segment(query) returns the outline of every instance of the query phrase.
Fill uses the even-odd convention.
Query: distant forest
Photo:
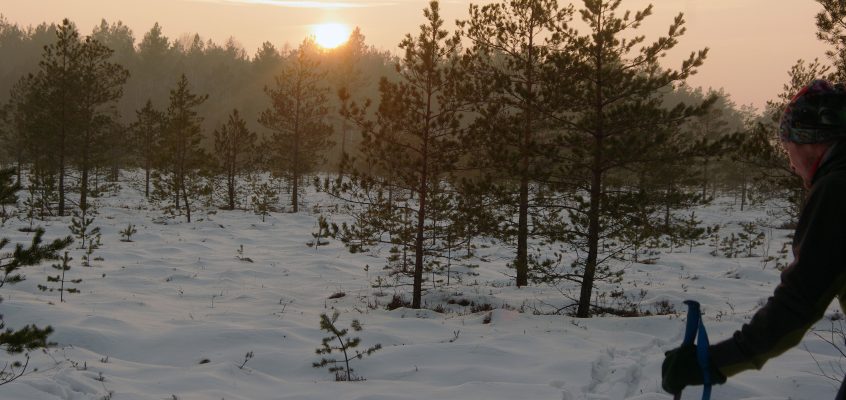
[[[156,24],[140,36],[120,21],[110,23],[104,19],[87,36],[113,50],[110,60],[126,68],[130,74],[123,88],[123,95],[116,103],[117,120],[126,128],[135,120],[135,113],[150,99],[154,107],[161,109],[167,108],[169,92],[183,73],[188,77],[194,92],[208,95],[210,99],[198,108],[198,112],[203,118],[203,130],[210,140],[213,129],[226,120],[233,109],[238,109],[251,129],[264,132],[258,121],[259,114],[270,105],[263,88],[273,85],[282,65],[296,52],[296,48],[278,47],[266,41],[261,48],[248,50],[241,47],[234,37],[221,45],[205,39],[199,33],[182,35],[178,38],[170,38],[163,35],[161,26]],[[319,51],[320,67],[327,72],[325,83],[333,92],[329,97],[336,121],[339,117],[337,113],[338,104],[336,92],[344,84],[356,89],[353,93],[357,98],[376,97],[379,78],[394,73],[395,57],[388,52],[379,50],[367,45],[360,30],[356,30],[345,45],[335,49]],[[46,23],[35,26],[21,27],[0,15],[0,93],[0,104],[8,102],[12,87],[23,77],[38,70],[45,47],[56,42],[57,23]],[[354,79],[349,84],[343,79]]]

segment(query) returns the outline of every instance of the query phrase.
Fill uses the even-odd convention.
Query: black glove
[[[665,353],[665,359],[662,365],[662,388],[667,392],[671,394],[676,394],[681,392],[686,386],[693,385],[702,385],[704,377],[698,362],[696,347],[693,345],[685,345]],[[726,382],[726,377],[709,361],[709,370],[712,384],[721,384]]]

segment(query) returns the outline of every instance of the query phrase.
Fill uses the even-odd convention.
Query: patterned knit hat
[[[780,123],[779,136],[782,141],[793,142],[799,144],[821,143],[846,138],[846,87],[841,83],[833,85],[825,80],[815,80],[808,85],[804,87],[791,99],[782,116]]]

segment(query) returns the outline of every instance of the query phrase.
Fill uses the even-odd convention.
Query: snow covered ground
[[[38,371],[0,388],[0,399],[353,399],[562,399],[567,400],[670,399],[660,388],[660,368],[664,352],[681,343],[685,316],[684,299],[700,300],[712,343],[730,336],[771,293],[779,279],[774,261],[763,265],[760,257],[730,259],[712,256],[708,245],[662,254],[656,263],[627,266],[625,289],[634,295],[646,291],[640,303],[645,310],[664,300],[678,312],[674,314],[633,318],[605,317],[586,319],[532,313],[563,298],[555,288],[539,285],[518,289],[512,286],[506,264],[511,255],[508,249],[496,246],[481,250],[478,273],[427,294],[427,303],[465,300],[491,304],[495,310],[472,313],[471,308],[452,303],[449,313],[401,308],[391,311],[384,310],[395,289],[372,288],[376,276],[383,273],[385,248],[379,253],[350,254],[337,240],[317,249],[306,246],[316,228],[317,215],[274,213],[263,223],[258,215],[242,211],[200,212],[196,222],[156,223],[140,193],[125,186],[120,196],[101,199],[96,225],[103,230],[103,246],[93,255],[104,258],[89,268],[80,266],[82,252],[74,246],[71,279],[82,278],[79,294],[69,294],[61,304],[57,294],[37,290],[53,272],[48,263],[25,270],[27,281],[0,290],[5,299],[0,308],[9,328],[31,323],[54,326],[56,347],[31,355]],[[833,399],[838,383],[821,376],[820,367],[839,379],[846,360],[828,343],[809,332],[801,345],[767,364],[762,371],[744,373],[715,388],[712,399]],[[366,382],[336,382],[328,370],[312,368],[321,339],[319,314],[340,311],[340,324],[346,328],[354,318],[362,323],[362,347],[381,344],[383,349],[351,365]],[[763,207],[741,212],[726,198],[697,212],[706,224],[725,223],[724,234],[739,231],[738,222],[772,220]],[[69,234],[67,217],[42,223],[49,239]],[[10,220],[0,231],[14,241],[28,242],[31,235],[17,230],[27,222]],[[789,231],[764,228],[772,255],[780,248]],[[132,242],[121,242],[119,232],[130,223],[138,226]],[[701,388],[688,388],[684,399],[700,399]],[[815,328],[830,331],[833,322],[824,320]],[[237,259],[241,245],[250,262]],[[248,351],[255,355],[240,368]],[[3,353],[0,361],[14,359]],[[833,304],[828,316],[839,309]]]

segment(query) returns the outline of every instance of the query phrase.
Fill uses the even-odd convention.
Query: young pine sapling
[[[262,222],[265,222],[266,217],[274,210],[274,206],[279,200],[278,194],[276,192],[268,183],[264,182],[259,185],[254,186],[253,190],[253,194],[251,198],[251,202],[255,213],[262,216]]]
[[[82,279],[65,279],[65,272],[71,269],[69,262],[73,258],[69,257],[67,250],[60,260],[62,264],[52,264],[52,268],[53,268],[62,272],[53,277],[48,275],[47,280],[49,282],[59,282],[59,288],[39,284],[37,287],[42,291],[58,291],[60,295],[60,302],[64,302],[63,295],[65,292],[70,293],[79,293],[78,288],[65,287],[65,283],[78,284],[82,282]]]
[[[330,225],[323,215],[318,217],[317,226],[317,232],[311,233],[313,240],[306,243],[308,247],[314,247],[316,251],[319,246],[324,246],[330,243],[321,239],[328,238],[335,238],[339,230],[338,226],[334,223]]]
[[[101,246],[101,235],[99,227],[91,227],[95,219],[93,213],[89,213],[89,208],[85,207],[78,212],[74,212],[69,229],[74,236],[80,240],[80,249],[86,250],[82,257],[83,266],[89,267],[92,259],[91,255]]]
[[[0,253],[0,288],[6,284],[14,284],[24,280],[19,270],[23,267],[36,265],[45,260],[54,260],[59,258],[57,253],[69,245],[72,241],[71,237],[55,240],[48,244],[42,244],[43,229],[37,228],[30,247],[26,248],[21,244],[17,244],[11,253]],[[41,328],[34,325],[27,325],[16,330],[6,327],[1,314],[0,317],[0,347],[10,354],[15,354],[46,347],[50,345],[46,338],[54,331],[51,327]],[[23,376],[27,370],[30,355],[24,354],[25,362],[16,360],[6,364],[0,372],[0,386],[7,384]],[[0,237],[0,250],[10,243],[9,239]]]
[[[329,373],[335,373],[336,381],[347,381],[364,380],[354,375],[349,362],[354,359],[362,359],[366,356],[370,356],[376,351],[382,348],[381,344],[377,344],[362,351],[353,350],[361,344],[360,338],[356,337],[352,338],[346,337],[350,329],[339,329],[335,324],[339,316],[339,312],[335,311],[331,318],[325,314],[321,314],[320,326],[321,330],[328,332],[330,335],[322,339],[322,347],[316,349],[316,354],[323,355],[327,355],[335,351],[343,353],[343,359],[339,359],[323,357],[320,362],[313,363],[313,368],[320,368],[329,366]],[[358,320],[353,320],[350,327],[355,331],[359,333],[363,329]],[[331,345],[337,340],[337,345]]]
[[[127,227],[119,232],[121,236],[121,241],[124,242],[132,242],[131,237],[133,234],[137,233],[137,230],[135,226],[130,223],[129,223]]]

